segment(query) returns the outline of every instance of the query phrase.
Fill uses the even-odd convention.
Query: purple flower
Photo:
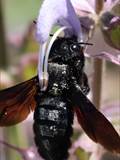
[[[72,35],[72,32],[79,37],[80,40],[82,36],[81,26],[78,18],[75,13],[74,9],[70,1],[68,0],[62,0],[58,1],[54,0],[44,0],[44,1],[40,9],[39,15],[37,21],[37,27],[36,36],[38,41],[42,43],[46,41],[47,41],[50,32],[53,26],[53,25],[58,24],[61,26],[68,26],[72,28],[71,33]]]
[[[96,11],[96,1],[94,0],[82,0],[84,1],[76,0],[63,0],[59,1],[53,0],[44,0],[44,1],[40,9],[37,21],[36,28],[36,37],[39,43],[41,43],[39,54],[38,71],[39,80],[43,90],[46,88],[45,83],[44,81],[48,81],[48,76],[47,69],[45,71],[44,68],[47,68],[47,60],[49,55],[50,48],[55,40],[56,36],[53,38],[51,43],[48,47],[48,49],[46,49],[49,35],[53,26],[57,24],[57,25],[65,27],[63,30],[65,31],[65,36],[76,35],[80,41],[86,41],[91,39],[95,45],[95,47],[87,47],[89,48],[85,50],[91,57],[96,58],[96,57],[101,58],[112,61],[112,62],[117,64],[120,65],[119,57],[120,53],[116,53],[119,52],[115,50],[111,51],[111,49],[107,48],[102,35],[102,38],[96,39],[100,36],[101,32],[99,32],[100,29],[103,31],[102,27],[103,28],[105,28],[104,24],[106,24],[102,22],[103,16],[106,14],[103,14],[105,11],[110,12],[113,7],[119,3],[119,1],[117,0],[108,0],[103,2],[99,8],[99,12]],[[108,43],[108,40],[106,42],[111,46],[115,48],[120,48],[119,43],[119,34],[115,33],[119,32],[119,26],[118,24],[113,28],[111,26],[110,43]],[[103,36],[107,38],[106,39],[109,39],[109,33]],[[85,28],[87,30],[86,34],[82,35]],[[111,22],[116,24],[115,19],[115,15],[114,17],[114,22]],[[113,29],[117,31],[113,33]],[[97,33],[93,31],[97,30],[98,30]],[[102,26],[98,28],[99,24]],[[97,43],[98,40],[101,43]],[[88,21],[86,22],[86,17]],[[108,33],[109,31],[109,26],[108,28]],[[83,26],[83,30],[82,32],[82,28]],[[90,37],[90,33],[92,33],[91,35]],[[91,16],[91,18],[88,17]],[[105,29],[104,32],[106,32]],[[112,45],[109,44],[112,43]],[[86,15],[87,17],[84,16]],[[79,18],[80,15],[80,19]]]
[[[86,51],[86,56],[88,56],[94,58],[98,58],[107,60],[112,62],[118,65],[120,65],[120,28],[120,17],[115,15],[112,9],[117,5],[119,6],[120,1],[118,0],[106,0],[101,8],[101,10],[99,14],[96,13],[95,2],[97,1],[93,0],[85,0],[81,2],[82,1],[76,0],[71,0],[72,3],[78,16],[80,17],[81,23],[82,26],[88,30],[88,34],[90,32],[90,28],[94,28],[92,35],[94,36],[89,37],[89,38],[95,46],[91,47],[88,47]],[[82,16],[82,20],[81,21],[81,16]],[[111,11],[112,10],[112,13],[110,13]],[[87,21],[88,23],[85,22]],[[84,16],[84,20],[83,18]]]

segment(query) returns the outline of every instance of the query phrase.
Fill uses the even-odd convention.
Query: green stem
[[[17,127],[18,126],[12,126],[14,127],[5,128],[5,130],[7,134],[5,134],[5,138],[4,136],[6,142],[10,142],[9,143],[14,145],[14,143],[16,147],[20,147],[21,146],[23,148],[27,146],[28,144],[28,139],[26,137],[24,132],[22,132],[22,128],[21,126]],[[14,159],[21,160],[21,156],[16,152],[13,151],[15,150],[10,150],[7,146],[5,147],[6,151],[6,159],[11,159],[9,160]]]
[[[102,11],[104,4],[104,0],[96,0],[95,3],[95,8],[96,14],[98,14]]]
[[[97,108],[99,108],[101,104],[101,96],[102,80],[102,70],[103,64],[102,60],[98,59],[96,59],[95,61],[94,59],[93,65],[94,69],[93,82],[92,88],[93,90],[93,102]],[[95,3],[95,8],[96,14],[97,14],[99,15],[103,8],[104,4],[104,0],[96,0]]]
[[[0,67],[2,68],[6,68],[7,66],[7,52],[6,49],[7,51],[6,47],[5,34],[5,29],[4,25],[3,14],[2,1],[0,0]]]
[[[93,65],[94,69],[93,82],[93,88],[92,86],[93,92],[93,102],[96,107],[99,108],[101,103],[101,95],[102,81],[102,68],[103,64],[102,60],[98,59],[96,59],[95,61],[94,59]]]

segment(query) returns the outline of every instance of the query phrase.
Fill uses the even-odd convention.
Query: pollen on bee
[[[5,117],[8,113],[6,112],[4,113]]]
[[[0,111],[0,120],[5,116],[8,114],[4,109],[1,113]]]

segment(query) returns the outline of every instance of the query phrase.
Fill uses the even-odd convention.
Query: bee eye
[[[70,48],[72,52],[76,51],[76,52],[80,51],[80,46],[76,44],[72,44],[71,43]]]
[[[68,45],[66,44],[62,44],[61,47],[62,51],[68,51]]]

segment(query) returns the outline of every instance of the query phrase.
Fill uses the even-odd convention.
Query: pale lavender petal
[[[82,12],[81,11],[87,12],[90,13],[95,14],[95,0],[80,0],[82,1],[78,0],[71,0],[72,3],[74,7],[77,14],[79,15],[80,13],[80,16]],[[103,9],[103,11],[109,11],[115,6],[118,4],[120,4],[120,1],[118,0],[103,0],[105,1]]]
[[[89,12],[95,14],[95,0],[71,0],[72,3],[75,9],[78,14],[79,14],[77,11],[79,11],[80,10]]]
[[[44,160],[38,153],[37,149],[34,145],[33,147],[31,147],[27,149],[26,150],[25,152],[24,150],[24,154],[25,160]]]
[[[99,54],[94,55],[86,54],[85,55],[86,57],[97,58],[104,59],[113,63],[114,63],[118,65],[120,65],[120,54],[116,55],[114,55],[104,51],[105,52],[103,52]]]
[[[48,39],[50,31],[51,31],[53,25],[57,23],[58,22],[62,25],[67,25],[71,26],[75,35],[80,36],[81,39],[81,34],[82,34],[80,22],[75,12],[73,7],[72,6],[71,2],[68,0],[62,0],[58,1],[54,0],[44,0],[44,1],[41,7],[38,18],[37,23],[37,27],[36,36],[38,41],[42,43],[44,43]]]
[[[118,56],[110,54],[106,52],[102,52],[104,53],[101,53],[101,55],[98,55],[98,58],[101,58],[112,62],[118,65],[120,65],[120,55],[116,55]]]
[[[86,134],[82,134],[73,144],[70,150],[70,153],[73,154],[76,150],[76,149],[80,148],[86,151],[87,152],[94,152],[96,148],[97,144],[90,139]]]
[[[115,6],[118,4],[120,4],[120,0],[106,0],[105,4],[104,5],[104,11],[109,11]]]
[[[117,101],[113,103],[107,103],[107,104],[105,104],[101,107],[101,112],[104,113],[106,117],[111,116],[111,117],[114,116],[114,115],[117,116],[118,115],[119,116],[120,113],[120,101]],[[119,118],[120,118],[120,117]]]

